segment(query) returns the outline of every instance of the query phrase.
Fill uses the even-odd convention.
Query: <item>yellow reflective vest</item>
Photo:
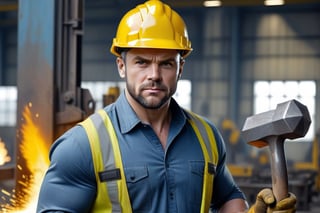
[[[91,149],[94,168],[96,174],[97,190],[97,195],[92,212],[97,213],[132,213],[132,210],[123,167],[122,163],[121,156],[116,134],[111,121],[107,113],[102,109],[87,119],[80,123],[84,128],[88,136]],[[215,138],[212,129],[204,119],[197,115],[189,111],[186,112],[190,115],[188,121],[192,127],[200,143],[203,153],[205,161],[205,168],[202,195],[201,213],[208,213],[209,211],[212,195],[214,173],[218,160],[218,153]],[[99,139],[103,137],[103,141]]]

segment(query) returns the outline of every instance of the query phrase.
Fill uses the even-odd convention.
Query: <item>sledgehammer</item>
[[[272,189],[276,199],[278,201],[288,197],[288,179],[285,154],[284,149],[284,143],[285,139],[293,139],[305,136],[309,128],[311,121],[307,107],[295,100],[289,100],[291,101],[284,102],[277,105],[276,109],[251,116],[246,119],[242,131],[242,138],[250,144],[259,148],[269,145],[271,166],[272,182]]]

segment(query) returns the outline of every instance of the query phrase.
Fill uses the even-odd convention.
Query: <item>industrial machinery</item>
[[[7,173],[14,175],[15,185],[10,200],[14,200],[13,207],[3,207],[3,211],[17,206],[21,208],[26,205],[28,194],[33,191],[27,188],[31,183],[36,184],[39,171],[45,171],[48,160],[48,150],[53,141],[68,129],[94,112],[95,108],[95,102],[88,90],[81,88],[81,52],[83,29],[83,0],[19,0],[18,49],[18,67],[17,78],[18,95],[17,118],[16,159],[16,167]],[[9,196],[10,192],[6,192],[3,196]]]

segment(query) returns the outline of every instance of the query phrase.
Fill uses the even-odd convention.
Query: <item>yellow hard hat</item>
[[[185,23],[179,14],[173,10],[168,5],[163,3],[159,0],[149,0],[126,13],[120,22],[117,31],[116,36],[114,39],[110,50],[112,54],[120,57],[121,49],[134,48],[146,48],[169,49],[173,49],[181,51],[181,56],[184,57],[188,56],[192,50]]]

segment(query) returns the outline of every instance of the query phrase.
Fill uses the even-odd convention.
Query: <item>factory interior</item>
[[[238,185],[244,192],[250,204],[254,203],[258,192],[263,188],[271,187],[270,150],[268,146],[260,148],[250,145],[243,136],[243,129],[246,119],[253,115],[274,110],[281,104],[294,99],[305,106],[311,122],[306,133],[297,138],[285,140],[284,147],[288,178],[288,189],[298,197],[297,213],[320,212],[320,171],[319,167],[320,113],[320,0],[227,0],[215,1],[193,0],[163,0],[181,15],[186,23],[193,50],[186,60],[183,73],[174,97],[182,106],[206,117],[214,123],[223,136],[227,150],[227,161],[228,167]],[[113,102],[125,86],[118,74],[114,56],[109,51],[121,17],[129,10],[145,0],[0,0],[0,205],[0,212],[34,212],[41,181],[49,162],[48,155],[50,146],[61,134],[99,109]]]

